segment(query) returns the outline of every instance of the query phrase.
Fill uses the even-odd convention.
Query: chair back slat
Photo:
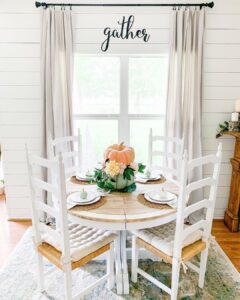
[[[63,137],[57,138],[52,141],[52,145],[55,146],[59,145],[60,144],[72,142],[78,142],[78,136],[67,136]]]
[[[152,151],[152,156],[162,156],[167,158],[169,158],[167,157],[172,158],[176,160],[179,159],[179,155],[175,154],[176,153],[171,153],[160,151]]]
[[[43,167],[49,169],[54,169],[54,171],[56,171],[57,165],[57,161],[55,160],[47,160],[43,158],[33,154],[30,154],[28,158],[30,163],[33,165],[40,167]]]
[[[200,201],[191,205],[186,207],[184,211],[184,218],[187,218],[190,214],[203,208],[207,208],[211,205],[211,201],[210,203],[209,199],[204,199]]]
[[[206,220],[201,220],[197,222],[192,225],[188,226],[184,229],[183,230],[182,240],[186,239],[189,235],[195,232],[200,229],[205,229],[205,228],[207,225],[208,224]]]
[[[68,152],[62,153],[62,155],[64,160],[67,159],[71,158],[78,157],[79,153],[76,151],[70,151],[72,152]]]
[[[218,163],[220,158],[217,156],[212,154],[210,155],[209,155],[194,159],[193,160],[189,162],[188,166],[188,170],[190,171],[195,168],[199,166],[202,166],[206,164],[213,164]]]
[[[59,212],[56,208],[49,206],[51,205],[47,205],[43,202],[38,200],[36,202],[37,209],[41,210],[55,218],[58,218]]]
[[[48,183],[40,179],[34,177],[32,180],[32,183],[35,189],[36,188],[41,189],[41,190],[52,193],[56,195],[58,193],[57,186],[56,186],[53,184]]]
[[[188,184],[187,188],[186,186],[186,192],[188,196],[190,194],[195,190],[209,186],[212,186],[216,184],[216,179],[215,179],[211,177],[207,177],[209,178],[205,178]]]
[[[158,166],[154,166],[153,165],[152,170],[160,170],[164,175],[168,173],[172,173],[174,176],[178,176],[178,170],[170,168],[171,167]]]
[[[182,145],[182,140],[174,137],[158,136],[152,136],[152,142],[158,141],[162,141],[166,143],[174,143],[180,146]]]

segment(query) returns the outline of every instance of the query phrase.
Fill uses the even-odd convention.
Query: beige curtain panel
[[[202,79],[203,34],[204,32],[204,19],[205,13],[204,8],[180,8],[172,11],[172,18],[170,44],[169,72],[167,106],[166,123],[166,135],[182,138],[184,135],[185,144],[184,149],[187,149],[189,158],[190,159],[202,156],[201,133],[201,101]],[[190,181],[202,178],[202,169],[196,169],[189,177]],[[202,191],[198,191],[190,200],[190,204],[202,199],[203,195]],[[190,216],[189,221],[193,223],[198,220],[203,212],[201,211]]]
[[[41,62],[43,113],[44,118],[43,139],[43,155],[48,157],[47,152],[48,147],[47,142],[47,137],[49,133],[54,138],[72,135],[72,94],[73,50],[73,41],[72,14],[70,8],[49,8],[43,10],[42,34],[41,47]],[[63,151],[69,149],[58,149],[58,151]]]

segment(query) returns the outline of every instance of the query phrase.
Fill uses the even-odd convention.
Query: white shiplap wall
[[[24,148],[26,142],[34,153],[40,153],[41,112],[40,93],[40,31],[41,9],[35,9],[33,0],[17,1],[1,0],[0,7],[0,140],[2,145],[6,186],[7,203],[9,218],[26,218],[30,216],[30,207]],[[229,119],[229,113],[234,109],[234,100],[240,97],[240,0],[215,0],[215,8],[207,11],[205,41],[204,45],[203,104],[203,143],[204,153],[210,153],[216,149],[218,141],[215,140],[215,131],[219,122]],[[102,28],[110,25],[114,27],[117,21],[124,15],[135,13],[135,27],[146,27],[151,36],[151,41],[147,45],[135,40],[132,44],[116,41],[110,45],[110,53],[153,53],[166,52],[168,48],[169,18],[170,9],[156,8],[113,8],[74,8],[74,18],[75,50],[85,53],[98,53],[103,40]],[[233,151],[233,140],[226,137],[223,141],[224,153],[215,216],[222,218],[226,207],[229,189],[231,169],[229,161]],[[142,2],[134,0],[130,2]],[[208,168],[204,172],[208,174]]]

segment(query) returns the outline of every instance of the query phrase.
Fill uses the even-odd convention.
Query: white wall
[[[32,151],[40,153],[40,136],[41,114],[40,91],[40,31],[41,9],[34,8],[34,1],[2,0],[0,4],[0,136],[3,152],[8,212],[10,218],[26,218],[30,216],[30,209],[29,194],[24,151],[24,144],[27,143]],[[203,102],[203,145],[204,153],[209,153],[216,150],[218,141],[215,140],[215,131],[218,123],[228,119],[234,107],[234,100],[240,97],[240,0],[216,0],[214,9],[208,9],[206,19],[206,31],[204,47]],[[145,44],[135,40],[131,43],[114,41],[110,46],[108,53],[155,53],[166,52],[168,48],[169,18],[170,9],[160,8],[74,8],[75,47],[77,51],[85,53],[100,53],[100,44],[103,40],[102,31],[103,27],[115,24],[124,15],[134,13],[136,22],[134,27],[146,27],[151,36],[151,42]],[[229,160],[233,152],[233,138],[222,138],[224,153],[215,216],[223,217],[227,202],[231,170]],[[206,175],[209,170],[205,170]]]

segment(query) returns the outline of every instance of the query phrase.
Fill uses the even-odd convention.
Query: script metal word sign
[[[148,34],[145,28],[143,29],[138,29],[134,31],[132,29],[134,22],[135,19],[133,15],[131,15],[127,18],[128,17],[123,16],[122,21],[117,21],[121,28],[117,29],[111,29],[110,27],[106,27],[103,32],[106,37],[101,46],[101,50],[105,53],[108,49],[109,45],[112,38],[116,38],[125,40],[126,39],[134,39],[138,38],[143,40],[144,42],[148,42],[150,38],[150,34]]]

